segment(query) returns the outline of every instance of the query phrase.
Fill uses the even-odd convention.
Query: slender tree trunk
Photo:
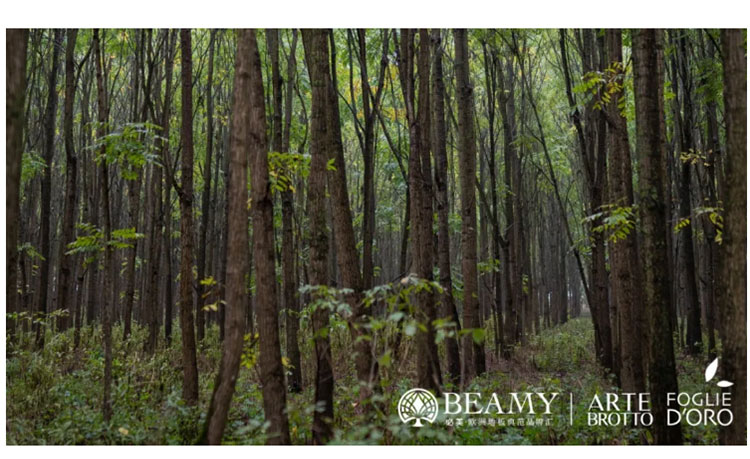
[[[102,410],[105,421],[110,421],[112,414],[111,397],[112,375],[112,324],[114,295],[111,294],[111,280],[110,275],[113,262],[113,251],[111,246],[107,244],[104,250],[103,288],[102,293],[103,304],[101,308],[104,351],[104,373]],[[98,113],[97,118],[98,124],[97,137],[101,139],[106,134],[107,113],[106,96],[102,72],[103,62],[103,52],[100,45],[99,30],[95,28],[93,39],[96,62],[97,96]],[[109,241],[111,237],[111,217],[109,199],[109,189],[108,168],[107,161],[103,158],[106,154],[105,147],[103,144],[98,153],[100,157],[100,183],[104,241]]]
[[[220,444],[222,437],[235,387],[242,352],[245,318],[246,277],[249,271],[246,248],[248,244],[247,177],[248,158],[247,153],[251,143],[250,133],[248,128],[251,124],[252,99],[251,92],[251,36],[254,32],[244,29],[239,32],[235,69],[231,137],[230,141],[229,196],[228,247],[227,251],[226,322],[225,338],[223,342],[221,362],[207,416],[206,428],[202,442],[213,444]]]
[[[422,281],[431,281],[433,275],[432,194],[432,180],[430,158],[430,136],[429,119],[430,115],[429,92],[429,38],[425,29],[419,31],[420,38],[418,63],[419,87],[419,106],[415,108],[414,47],[415,30],[403,29],[401,33],[401,50],[399,56],[399,75],[401,80],[409,126],[410,151],[409,158],[410,224],[412,229],[411,246],[415,274]],[[417,331],[417,382],[419,386],[439,394],[442,383],[432,323],[436,317],[433,292],[423,289],[416,294],[417,303],[416,320],[425,327]]]
[[[205,334],[205,327],[206,315],[203,310],[204,300],[204,285],[201,281],[206,277],[206,260],[208,227],[211,214],[210,202],[211,198],[211,175],[213,151],[214,123],[213,116],[214,111],[213,92],[214,54],[216,35],[216,29],[210,30],[209,47],[208,72],[206,91],[206,116],[207,120],[206,137],[206,154],[203,173],[204,189],[202,197],[202,207],[200,236],[197,263],[198,282],[196,286],[197,294],[196,312],[197,338],[199,342],[203,341]]]
[[[242,41],[247,41],[249,60],[248,66],[250,91],[249,130],[249,151],[252,162],[252,188],[253,258],[255,265],[255,279],[260,349],[260,373],[263,392],[263,404],[266,417],[269,423],[267,444],[290,444],[290,437],[286,409],[286,392],[279,337],[273,231],[273,205],[268,172],[268,156],[266,136],[266,122],[260,59],[257,47],[255,30],[243,31]]]
[[[181,83],[182,87],[181,138],[182,149],[181,166],[181,183],[178,193],[180,204],[181,263],[180,268],[180,322],[182,341],[183,384],[182,395],[187,404],[194,405],[198,400],[198,379],[194,322],[192,313],[194,293],[193,288],[193,212],[193,142],[192,109],[192,46],[190,29],[181,29],[180,33],[181,53]]]
[[[438,245],[437,249],[440,283],[444,291],[441,298],[442,308],[441,312],[442,318],[452,321],[455,325],[452,330],[456,335],[445,338],[445,345],[448,379],[454,383],[460,382],[461,366],[457,336],[460,329],[460,322],[454,301],[451,268],[449,220],[449,208],[447,184],[447,172],[446,133],[444,99],[445,87],[443,77],[441,38],[440,28],[431,30],[433,49],[433,86],[432,90],[433,114],[432,122],[433,128],[433,149],[436,163],[435,172],[436,196],[438,219]]]
[[[282,208],[282,265],[284,305],[286,312],[286,352],[292,368],[288,377],[288,384],[290,392],[300,392],[302,388],[301,358],[298,338],[299,330],[299,302],[297,292],[297,285],[295,259],[295,245],[293,228],[294,216],[293,193],[289,188],[281,192]],[[292,32],[293,37],[287,67],[287,83],[285,96],[284,117],[284,126],[282,134],[281,151],[289,153],[290,149],[290,132],[291,128],[294,84],[296,79],[296,59],[295,55],[298,41],[298,34],[296,28]],[[281,85],[281,76],[273,80]],[[280,106],[276,107],[281,110]]]
[[[73,128],[73,113],[76,83],[75,78],[74,57],[77,33],[77,29],[68,29],[65,62],[65,96],[63,122],[63,130],[66,158],[66,165],[65,194],[60,249],[58,258],[59,266],[58,270],[57,309],[64,310],[68,309],[69,291],[69,286],[72,282],[73,257],[65,255],[67,244],[73,240],[74,226],[77,198],[76,194],[77,166],[77,160],[74,149]],[[62,330],[66,329],[69,323],[66,315],[58,320],[58,327]]]
[[[747,404],[747,339],[746,244],[746,205],[747,183],[746,169],[747,139],[747,70],[744,32],[740,30],[721,30],[722,55],[724,66],[724,101],[726,113],[726,136],[727,140],[726,169],[723,194],[725,211],[721,250],[721,283],[719,303],[720,323],[720,334],[723,347],[721,363],[724,379],[735,383],[729,390],[732,395],[733,422],[729,426],[720,429],[719,441],[723,444],[746,444]]]
[[[330,29],[327,33],[331,46],[331,65],[324,75],[327,86],[326,118],[328,125],[329,153],[335,169],[328,176],[328,185],[332,214],[336,265],[340,271],[341,287],[353,290],[345,298],[352,311],[352,316],[349,320],[349,326],[355,353],[355,366],[360,386],[360,403],[371,394],[378,367],[372,357],[372,342],[368,329],[370,310],[362,303],[362,278],[356,246],[351,208],[347,185],[346,166],[344,156],[338,105],[335,53],[333,33]]]
[[[645,392],[645,379],[641,341],[644,333],[641,321],[643,315],[641,294],[642,288],[639,266],[637,239],[635,234],[627,234],[624,239],[619,239],[610,245],[610,259],[613,308],[619,313],[619,320],[621,380],[622,389],[627,392]],[[619,101],[624,95],[622,89],[611,92],[611,100],[606,108],[610,131],[609,202],[619,208],[632,207],[634,203],[631,160],[626,120],[619,107]],[[609,62],[608,68],[614,69],[613,89],[621,86],[625,70],[622,58],[622,45],[621,32],[618,28],[606,31]]]
[[[314,286],[322,286],[329,284],[328,271],[328,235],[325,204],[328,124],[326,120],[326,107],[329,103],[326,95],[328,84],[325,76],[328,71],[328,46],[325,31],[302,29],[302,35],[312,92],[310,155],[311,163],[308,181],[308,197],[310,268],[310,284]],[[329,318],[327,310],[321,307],[314,310],[313,317],[313,330],[316,358],[315,392],[314,397],[315,405],[323,408],[315,410],[312,429],[313,442],[317,444],[325,444],[332,436],[334,378],[332,368],[332,360],[330,339],[327,331]],[[314,294],[312,300],[316,300],[318,295]]]
[[[127,339],[130,335],[135,295],[136,269],[136,258],[138,251],[138,240],[133,240],[125,251],[126,265],[125,292],[123,317],[124,325],[123,338]],[[132,120],[136,122],[145,121],[145,117],[141,116],[139,97],[143,83],[140,77],[141,69],[144,65],[144,38],[143,30],[136,30],[135,48],[136,47],[133,72],[135,81],[133,87]],[[136,176],[133,180],[127,180],[128,198],[128,225],[136,231],[138,230],[141,205],[141,183],[143,179],[142,167],[135,170]]]
[[[459,149],[459,165],[461,188],[462,246],[462,270],[464,286],[464,303],[463,312],[465,329],[484,330],[480,322],[478,298],[477,247],[477,223],[475,185],[476,179],[476,139],[474,127],[474,106],[473,87],[470,79],[468,41],[466,29],[454,29],[454,36],[456,47],[456,82],[458,95]],[[484,372],[484,339],[483,332],[477,340],[473,332],[465,335],[463,341],[463,359],[462,385],[466,386],[474,377]]]
[[[652,429],[655,444],[678,444],[682,442],[681,425],[668,426],[666,393],[678,392],[670,317],[670,288],[667,277],[667,244],[666,239],[671,228],[667,225],[665,203],[666,183],[666,155],[664,147],[664,133],[661,118],[663,107],[662,43],[660,30],[647,29],[633,32],[634,87],[636,108],[636,148],[639,161],[639,176],[640,212],[643,234],[641,258],[644,268],[644,303],[649,329],[649,368],[648,377],[654,421]]]
[[[695,149],[693,138],[693,125],[692,78],[690,73],[688,52],[686,46],[686,39],[683,33],[678,42],[678,70],[682,100],[682,115],[679,120],[680,138],[678,155],[680,167],[679,200],[679,219],[689,219],[691,224],[681,229],[679,233],[681,261],[678,265],[683,272],[684,287],[683,292],[687,318],[686,337],[686,348],[689,354],[700,354],[702,349],[701,314],[695,269],[696,264],[693,243],[693,229],[696,225],[692,216],[691,191],[691,160],[683,159],[682,154],[688,154]]]
[[[42,257],[39,261],[39,279],[37,291],[37,299],[36,312],[44,316],[48,313],[49,276],[51,259],[50,238],[50,233],[52,229],[50,225],[51,201],[51,175],[53,163],[55,134],[55,123],[58,99],[57,86],[57,76],[59,69],[60,51],[62,47],[63,33],[62,29],[55,29],[54,33],[51,68],[48,80],[48,95],[44,115],[44,133],[43,156],[45,164],[41,182],[41,236],[40,253]],[[35,321],[36,344],[39,349],[44,347],[45,324],[46,317],[43,317],[41,321]]]
[[[7,311],[11,313],[19,312],[18,277],[18,250],[20,203],[21,161],[23,152],[24,106],[26,79],[26,63],[29,29],[6,29],[6,276],[6,299]],[[11,335],[15,330],[15,321],[8,320],[8,331]]]

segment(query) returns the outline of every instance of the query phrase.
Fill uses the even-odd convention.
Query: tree
[[[336,262],[339,269],[342,287],[351,290],[345,296],[352,312],[349,322],[349,327],[354,345],[356,371],[360,386],[360,402],[372,393],[372,386],[376,376],[377,368],[373,361],[371,340],[367,335],[370,312],[362,300],[363,283],[358,256],[347,184],[346,168],[341,131],[341,122],[338,106],[335,49],[335,43],[332,30],[325,31],[331,43],[331,52],[330,63],[322,77],[326,85],[327,104],[325,108],[329,151],[329,160],[333,162],[333,167],[328,176],[328,185],[332,215]]]
[[[211,212],[210,202],[211,198],[211,177],[214,137],[214,106],[213,89],[214,61],[216,34],[216,29],[210,30],[209,45],[208,72],[206,90],[206,115],[207,119],[206,138],[206,155],[203,173],[204,191],[202,197],[199,251],[197,259],[197,272],[198,276],[196,312],[197,332],[198,342],[202,341],[205,335],[205,314],[203,310],[204,302],[204,280],[206,269],[207,235]]]
[[[747,347],[746,260],[747,249],[746,244],[746,206],[747,184],[746,166],[747,146],[747,73],[745,44],[746,40],[743,30],[721,30],[721,42],[724,76],[724,101],[726,113],[726,137],[727,141],[725,178],[723,195],[724,199],[724,224],[721,249],[721,284],[719,302],[721,321],[720,331],[723,349],[721,362],[725,379],[734,383],[729,390],[732,395],[733,422],[727,427],[720,429],[720,442],[724,444],[746,444],[747,372]]]
[[[188,28],[180,30],[182,104],[181,111],[181,185],[175,185],[180,204],[180,238],[181,242],[180,285],[180,322],[182,342],[183,385],[182,396],[187,404],[194,405],[198,400],[198,378],[194,322],[192,310],[194,302],[193,279],[193,233],[194,227],[192,206],[193,202],[193,145],[192,78],[192,49],[191,32]]]
[[[111,267],[113,263],[113,249],[110,244],[106,244],[104,250],[103,281],[103,304],[101,309],[103,336],[104,358],[104,367],[102,412],[105,420],[109,421],[112,415],[111,397],[112,375],[112,335],[113,299],[111,293]],[[93,40],[94,53],[96,60],[97,101],[97,138],[102,139],[106,133],[107,113],[107,102],[102,70],[103,66],[103,53],[100,42],[99,30],[95,28]],[[100,165],[100,182],[101,202],[103,221],[103,233],[104,241],[109,241],[111,237],[111,215],[109,195],[108,163],[106,159],[106,146],[102,141],[97,160]]]
[[[645,392],[645,377],[641,345],[643,330],[641,326],[642,311],[640,307],[642,302],[640,295],[642,288],[639,270],[638,249],[636,235],[625,228],[616,228],[610,239],[611,293],[613,307],[618,315],[620,344],[621,386],[625,392]],[[611,212],[623,215],[628,219],[634,218],[632,208],[634,201],[630,150],[626,120],[620,107],[620,102],[624,97],[624,85],[625,65],[622,58],[622,38],[620,29],[611,29],[606,31],[607,50],[609,61],[608,68],[612,77],[605,91],[610,100],[606,107],[606,115],[610,131],[609,182],[609,203]]]
[[[284,306],[286,310],[286,331],[287,335],[286,348],[291,368],[288,380],[289,392],[299,392],[302,388],[301,358],[298,339],[299,325],[299,303],[297,293],[297,284],[294,246],[293,222],[294,216],[293,193],[289,186],[281,192],[282,208],[282,265]],[[278,127],[281,137],[281,152],[289,153],[290,149],[291,128],[293,99],[296,76],[296,53],[298,38],[297,29],[292,29],[293,36],[287,66],[287,82],[284,105],[284,128]],[[281,93],[281,75],[274,79],[274,84],[278,84]],[[281,110],[280,101],[277,101],[274,110]],[[274,130],[274,143],[278,134]],[[278,59],[272,59],[272,67],[274,62],[278,62]],[[269,40],[269,50],[272,45]]]
[[[21,162],[23,151],[23,134],[24,126],[23,115],[25,94],[27,47],[29,34],[27,29],[6,29],[6,277],[6,303],[7,311],[11,313],[18,312],[18,289],[17,285],[18,273],[17,269],[20,204]],[[14,332],[15,327],[14,322],[9,322],[7,327],[9,334]]]
[[[459,381],[461,374],[461,366],[458,342],[456,338],[460,329],[460,323],[453,296],[453,284],[451,270],[448,188],[446,141],[445,104],[444,98],[445,90],[442,62],[441,33],[440,29],[433,29],[431,33],[433,46],[432,95],[432,103],[433,149],[435,157],[436,204],[438,216],[438,245],[437,249],[440,284],[444,291],[441,297],[442,317],[454,323],[453,331],[456,336],[449,336],[445,340],[448,379],[455,383]]]
[[[670,290],[667,275],[667,235],[671,228],[667,225],[665,204],[666,182],[666,155],[664,147],[663,92],[663,55],[661,31],[653,29],[633,30],[633,54],[636,119],[636,150],[639,166],[639,189],[643,244],[641,248],[644,278],[643,283],[643,299],[649,332],[649,363],[648,380],[654,418],[652,429],[655,444],[678,444],[682,442],[681,428],[679,424],[667,426],[667,392],[677,392],[677,385],[671,323],[669,318],[670,300]]]
[[[430,42],[426,29],[420,29],[418,69],[419,81],[419,105],[415,108],[414,46],[415,30],[402,29],[400,38],[399,73],[409,127],[409,160],[410,224],[412,231],[411,243],[412,255],[416,276],[423,281],[432,281],[433,269],[432,255],[434,247],[432,229],[432,183],[430,149],[429,53]],[[417,382],[420,387],[440,393],[442,384],[433,323],[436,317],[433,291],[426,288],[416,293],[417,306],[416,317],[421,326],[417,333]]]
[[[475,185],[476,179],[476,140],[474,126],[474,107],[473,88],[470,78],[467,30],[463,29],[454,29],[454,36],[456,47],[456,79],[458,98],[459,164],[461,189],[462,249],[462,270],[464,286],[464,328],[473,331],[463,336],[463,359],[462,382],[466,386],[474,376],[481,375],[484,371],[484,333],[479,333],[480,339],[475,338],[476,331],[484,332],[479,316],[477,256],[477,223]]]
[[[51,257],[50,243],[51,181],[51,173],[54,153],[55,121],[58,100],[57,81],[60,51],[62,47],[63,33],[62,29],[55,29],[52,47],[52,59],[50,72],[48,78],[48,93],[44,118],[44,143],[43,150],[45,166],[41,183],[41,238],[40,251],[41,257],[36,311],[43,315],[47,314],[48,309],[49,276]],[[36,345],[43,348],[45,339],[44,320],[35,323],[36,331]]]
[[[592,319],[595,330],[595,344],[598,360],[605,369],[616,371],[613,350],[612,330],[607,289],[608,285],[606,267],[605,239],[602,232],[592,230],[603,225],[602,208],[606,186],[606,123],[603,112],[594,107],[595,101],[591,100],[586,105],[582,114],[578,108],[578,104],[574,96],[567,50],[567,33],[560,29],[560,47],[566,94],[571,112],[572,121],[576,129],[579,150],[585,178],[586,204],[586,213],[592,216],[588,230],[591,238],[591,261],[589,269],[589,281],[585,280],[583,266],[577,254],[577,260],[581,277],[584,281],[584,289],[588,303],[592,312]],[[594,43],[594,31],[590,29],[581,30],[581,38],[576,38],[581,50],[582,69],[585,75],[589,75],[596,70],[603,71],[605,66],[604,51],[603,46],[597,47]],[[597,63],[597,48],[600,55]]]
[[[678,127],[677,140],[679,172],[678,195],[679,201],[679,220],[690,222],[692,213],[691,192],[692,171],[690,154],[695,151],[693,117],[693,86],[685,35],[683,32],[675,42],[676,51],[671,58],[678,61],[675,72],[678,81],[673,82],[679,97],[675,99],[676,113],[676,123]],[[686,225],[680,229],[678,234],[680,259],[676,266],[682,273],[682,281],[678,298],[685,306],[687,318],[685,343],[687,351],[691,354],[700,354],[702,350],[701,313],[695,269],[696,263],[693,245],[693,225]]]
[[[261,64],[254,29],[248,32],[249,74],[250,97],[249,130],[249,152],[252,160],[251,199],[253,230],[253,258],[255,265],[256,305],[258,320],[260,351],[260,372],[263,395],[264,411],[269,424],[267,443],[272,444],[288,444],[290,440],[286,408],[286,393],[278,327],[278,313],[273,234],[273,203],[268,172],[268,154],[266,136],[266,121]]]
[[[67,34],[65,61],[65,93],[63,125],[66,160],[66,190],[63,214],[62,233],[60,248],[60,253],[58,257],[59,266],[58,270],[57,309],[66,310],[68,306],[69,285],[72,280],[71,268],[73,257],[65,256],[66,245],[73,240],[76,200],[77,160],[74,149],[73,128],[73,107],[75,96],[76,78],[74,56],[77,33],[77,29],[68,29]],[[67,322],[64,318],[61,322],[61,328],[66,328]]]
[[[326,117],[326,106],[330,103],[327,94],[328,86],[325,76],[328,72],[328,45],[325,31],[302,29],[303,43],[312,92],[310,147],[311,163],[308,181],[309,249],[309,269],[310,285],[318,287],[328,284],[328,234],[326,222],[326,208],[325,204],[328,133],[329,128]],[[312,431],[313,442],[317,444],[325,444],[332,435],[334,375],[332,369],[332,360],[330,339],[327,331],[329,318],[329,312],[324,307],[314,307],[312,321],[316,360],[315,392],[314,397],[315,405],[323,408],[314,410]],[[312,299],[314,305],[320,294],[315,293]]]
[[[229,215],[228,228],[227,255],[226,320],[221,362],[208,412],[203,442],[218,445],[221,441],[238,373],[244,340],[246,277],[249,273],[246,246],[248,245],[247,176],[248,159],[247,152],[251,144],[250,135],[252,95],[251,84],[251,37],[252,31],[244,29],[239,32],[234,79],[232,124],[230,144],[229,191],[228,211]]]

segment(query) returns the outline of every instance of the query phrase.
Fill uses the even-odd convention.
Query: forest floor
[[[73,331],[48,335],[47,346],[39,353],[18,348],[8,353],[6,364],[7,444],[192,444],[203,426],[221,353],[216,326],[210,329],[199,353],[200,401],[196,407],[186,406],[181,399],[181,378],[179,328],[169,347],[160,349],[151,359],[141,353],[146,331],[136,326],[130,339],[122,341],[122,327],[115,327],[113,406],[114,414],[110,422],[104,422],[100,410],[103,357],[98,332],[84,331],[81,344],[77,350],[72,350]],[[650,434],[643,429],[628,427],[590,427],[585,414],[594,393],[619,391],[597,366],[593,352],[593,328],[589,318],[580,318],[542,332],[517,349],[510,360],[496,358],[492,349],[487,349],[488,371],[463,391],[504,394],[512,392],[557,392],[566,397],[572,392],[576,405],[574,422],[570,425],[567,412],[559,414],[550,426],[473,426],[449,427],[439,421],[419,429],[401,423],[395,410],[400,395],[413,386],[410,378],[389,376],[411,374],[409,363],[381,369],[382,395],[375,395],[375,403],[382,408],[369,415],[361,413],[350,364],[343,359],[337,360],[336,377],[334,436],[332,443],[343,444],[639,444],[650,441]],[[254,350],[250,348],[245,352],[224,438],[224,443],[259,444],[265,443],[263,407]],[[303,366],[305,391],[288,395],[288,411],[292,441],[296,444],[309,444],[313,409],[312,369]],[[677,353],[680,391],[713,391],[703,380],[704,360]],[[717,433],[714,427],[682,427],[686,444],[717,444]],[[345,345],[333,338],[333,355],[339,355]],[[403,355],[409,356],[410,342],[405,342]],[[311,349],[303,345],[303,355]]]

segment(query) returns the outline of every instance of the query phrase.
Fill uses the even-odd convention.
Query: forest
[[[372,445],[475,444],[747,444],[746,168],[747,132],[747,30],[713,29],[6,29],[6,440],[8,444],[368,444]],[[629,398],[644,393],[649,401],[634,408],[607,404],[608,422],[592,424],[592,400]],[[521,393],[546,410],[543,422],[508,417]],[[470,417],[473,394],[499,396],[497,416]],[[464,418],[451,417],[456,405],[466,396]],[[670,422],[678,404],[684,419]],[[620,414],[633,415],[627,422],[611,422]]]

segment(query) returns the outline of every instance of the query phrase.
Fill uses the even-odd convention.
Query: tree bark
[[[197,261],[197,271],[198,275],[196,288],[197,292],[196,314],[197,338],[199,342],[203,341],[205,333],[206,314],[203,310],[204,302],[204,285],[201,281],[206,277],[206,260],[208,227],[211,215],[211,178],[213,150],[214,124],[213,115],[214,111],[213,90],[214,59],[216,35],[216,30],[212,29],[210,33],[207,83],[206,90],[206,116],[207,120],[206,135],[206,155],[203,173],[204,189],[202,197],[202,207],[200,236]]]
[[[643,244],[641,251],[644,275],[644,303],[649,329],[649,368],[648,377],[654,420],[652,428],[655,444],[678,444],[682,442],[681,428],[679,424],[667,426],[667,392],[678,392],[670,315],[670,288],[667,276],[668,270],[667,237],[671,228],[667,225],[665,204],[666,184],[666,154],[664,146],[664,126],[661,119],[663,108],[663,63],[661,35],[663,31],[651,29],[633,31],[634,86],[636,110],[636,148],[639,161],[639,177],[640,213],[643,235]]]
[[[611,295],[613,306],[619,316],[621,387],[625,392],[645,392],[645,378],[641,343],[644,332],[641,322],[643,316],[641,295],[642,287],[640,276],[637,239],[636,234],[632,233],[610,244],[610,258],[612,291]],[[619,107],[620,99],[624,97],[623,84],[625,68],[622,58],[622,44],[621,31],[617,29],[606,30],[607,49],[609,58],[608,68],[614,69],[614,76],[610,95],[611,99],[606,108],[610,131],[609,203],[619,209],[633,206],[634,200],[633,192],[631,158],[626,120]]]
[[[723,347],[721,363],[724,379],[735,383],[729,390],[732,395],[733,422],[729,426],[720,429],[719,441],[723,444],[746,444],[747,404],[747,338],[746,323],[747,319],[746,264],[747,249],[746,244],[746,206],[747,184],[746,166],[747,146],[747,68],[744,42],[745,38],[742,30],[721,30],[722,55],[724,66],[724,102],[726,113],[727,165],[724,183],[724,228],[722,236],[721,281],[719,304],[721,340]]]
[[[454,29],[455,44],[456,80],[458,99],[459,162],[462,229],[462,270],[464,286],[464,329],[484,330],[479,318],[477,256],[477,218],[475,189],[476,175],[476,136],[474,128],[474,106],[473,87],[470,79],[468,41],[466,29]],[[462,377],[462,385],[466,386],[474,377],[482,374],[484,370],[484,337],[482,332],[480,341],[475,339],[473,332],[464,335],[462,347],[464,355]]]
[[[460,329],[460,322],[454,301],[451,268],[449,218],[448,184],[447,174],[448,166],[446,148],[446,131],[444,99],[445,87],[443,77],[441,35],[440,29],[431,30],[433,53],[432,105],[433,147],[436,165],[435,170],[436,198],[438,218],[438,245],[437,249],[440,283],[444,291],[441,297],[441,314],[443,319],[451,321],[455,324],[452,329],[455,335],[445,338],[445,350],[446,354],[448,379],[454,383],[459,383],[461,374],[461,364],[457,337]]]
[[[40,253],[42,257],[39,261],[39,283],[38,281],[36,312],[42,315],[40,322],[35,320],[36,344],[38,348],[43,348],[45,339],[45,322],[48,309],[49,275],[51,258],[50,239],[51,187],[51,175],[53,163],[55,134],[55,123],[58,99],[57,86],[57,76],[59,69],[60,51],[62,47],[63,33],[62,29],[55,29],[52,45],[52,59],[50,72],[48,78],[48,93],[44,115],[44,133],[43,156],[45,164],[41,182],[41,230],[41,236]]]
[[[347,185],[346,168],[343,149],[337,91],[335,53],[333,31],[326,31],[331,45],[331,63],[323,76],[327,85],[326,119],[328,126],[329,155],[335,169],[328,174],[328,185],[332,214],[336,263],[341,277],[341,287],[353,290],[345,298],[352,311],[352,315],[348,320],[354,349],[356,373],[360,386],[360,403],[371,394],[377,373],[377,365],[373,362],[372,349],[372,340],[366,327],[369,322],[370,310],[362,303],[362,294],[363,286],[353,226],[353,221]]]
[[[293,228],[294,218],[293,193],[291,189],[286,189],[281,193],[282,207],[282,267],[284,306],[286,311],[286,349],[291,368],[288,378],[288,385],[290,392],[300,392],[302,388],[301,358],[298,338],[299,330],[299,306],[295,259],[295,244]],[[291,32],[293,36],[287,66],[287,83],[285,96],[284,117],[284,128],[279,127],[281,138],[281,151],[288,153],[290,149],[290,133],[291,127],[294,85],[296,80],[296,53],[298,38],[297,30],[295,29]],[[281,85],[282,81],[280,76],[273,81]],[[279,104],[278,111],[282,110]]]
[[[275,262],[273,234],[273,205],[268,172],[265,107],[263,99],[263,82],[261,72],[261,64],[254,30],[242,32],[250,36],[242,38],[247,41],[249,60],[250,111],[249,116],[249,151],[252,162],[251,201],[253,228],[253,259],[255,264],[256,308],[258,319],[260,354],[260,370],[264,410],[267,419],[270,423],[267,440],[267,444],[288,444],[290,439],[286,408],[286,393],[281,355],[278,325],[278,307],[276,289]]]
[[[326,118],[326,106],[330,103],[327,97],[328,45],[325,31],[302,29],[302,36],[310,79],[312,94],[310,151],[311,163],[308,184],[309,244],[310,256],[310,285],[315,286],[323,286],[328,284],[328,232],[326,222],[326,208],[325,204],[328,131],[328,124]],[[316,360],[315,392],[314,397],[315,405],[323,408],[315,410],[312,429],[314,444],[325,444],[332,436],[334,375],[332,369],[332,360],[330,339],[327,330],[329,317],[327,310],[321,307],[313,311],[313,332]],[[317,295],[313,295],[312,301],[316,300]]]
[[[188,405],[195,405],[198,400],[198,378],[194,321],[192,312],[194,301],[194,288],[192,267],[193,263],[193,234],[194,230],[193,213],[193,158],[192,81],[192,46],[190,29],[180,29],[182,107],[181,114],[181,144],[182,148],[181,167],[181,182],[178,192],[180,204],[180,230],[181,248],[180,279],[180,322],[182,343],[183,386],[181,395]]]
[[[77,33],[77,29],[68,29],[67,34],[67,39],[65,61],[65,96],[63,122],[63,130],[66,159],[65,191],[61,241],[58,259],[59,265],[58,271],[57,308],[61,310],[67,310],[69,297],[69,286],[72,281],[72,265],[73,257],[65,254],[68,243],[73,240],[77,194],[76,184],[77,174],[77,160],[74,149],[73,130],[73,113],[76,83],[75,78],[74,57]],[[58,327],[63,330],[67,328],[68,316],[62,316],[58,322]]]
[[[219,444],[222,438],[238,374],[244,339],[246,282],[245,278],[249,271],[246,248],[248,244],[247,177],[247,169],[248,165],[247,152],[251,145],[250,132],[252,104],[250,67],[251,61],[251,31],[245,29],[239,32],[235,69],[231,124],[229,182],[229,199],[227,203],[229,211],[227,251],[226,320],[221,362],[208,412],[206,427],[202,441],[209,444]]]
[[[111,267],[113,263],[113,247],[107,244],[104,249],[103,286],[102,294],[103,304],[101,308],[103,335],[104,359],[104,372],[102,410],[105,421],[109,421],[112,415],[111,396],[112,374],[112,325],[114,296],[111,292]],[[107,103],[102,71],[103,63],[103,54],[100,43],[99,30],[95,28],[93,36],[94,53],[96,60],[97,102],[98,109],[97,116],[97,136],[100,140],[106,134],[107,112]],[[100,157],[100,179],[104,242],[111,240],[111,216],[109,198],[109,188],[108,165],[105,159],[106,148],[103,144],[98,153]]]
[[[409,127],[409,146],[410,226],[412,230],[411,245],[415,275],[422,281],[432,281],[433,269],[432,259],[434,246],[432,231],[432,182],[430,158],[429,97],[429,38],[425,29],[419,31],[420,38],[418,66],[419,84],[419,105],[415,110],[414,46],[415,30],[402,29],[399,58],[399,75],[404,96]],[[417,331],[417,382],[420,387],[440,394],[442,381],[434,336],[433,322],[436,317],[434,302],[434,294],[428,289],[423,289],[416,294],[417,303],[416,320],[425,327]]]
[[[29,29],[6,29],[6,276],[6,299],[7,311],[11,313],[19,312],[18,301],[18,249],[20,206],[21,161],[23,152],[24,106],[26,79],[26,63]],[[8,331],[11,335],[15,329],[15,321],[8,321]]]

